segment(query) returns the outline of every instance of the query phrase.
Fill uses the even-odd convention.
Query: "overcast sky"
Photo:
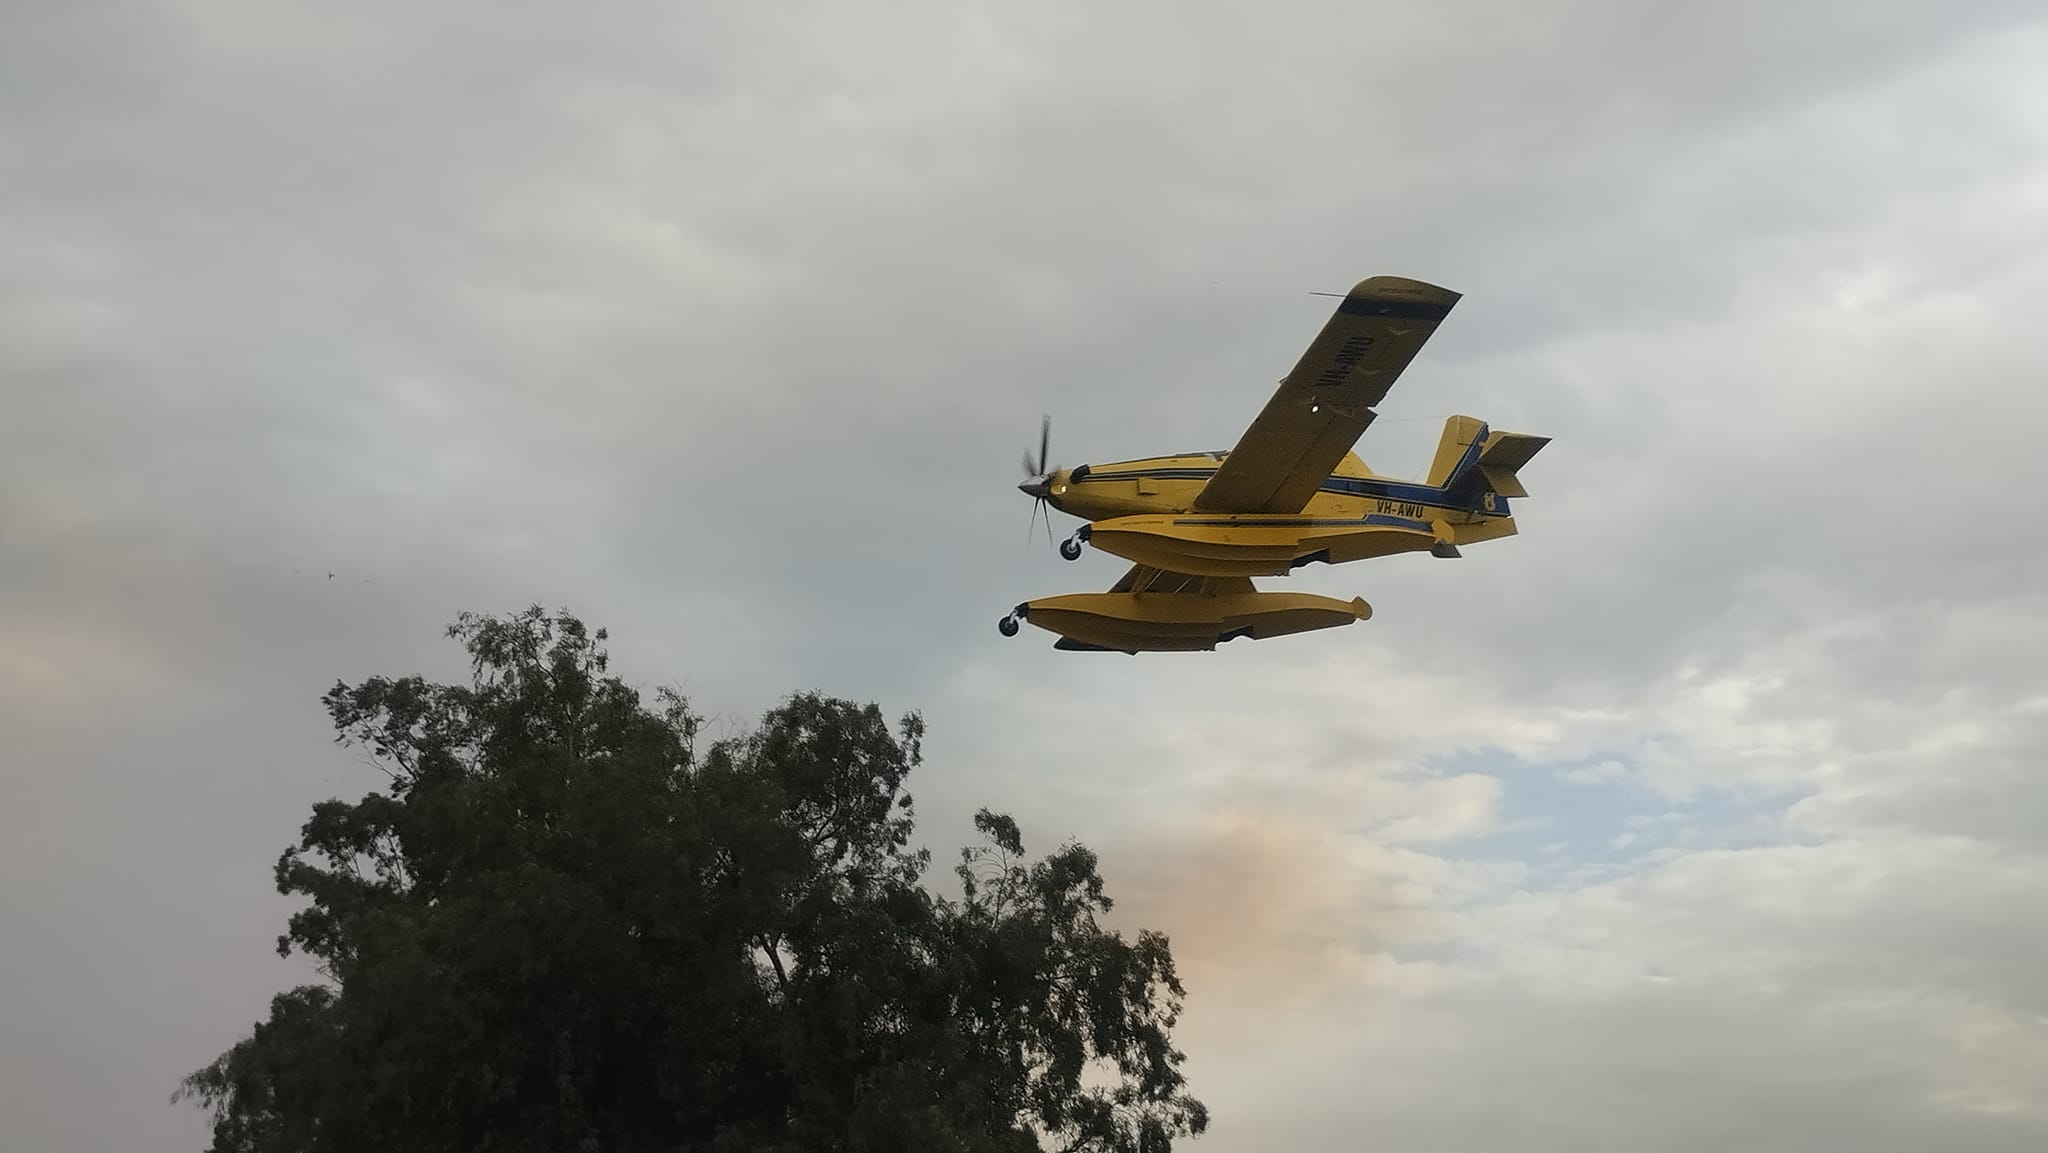
[[[1014,813],[1035,851],[1075,835],[1099,851],[1123,923],[1169,931],[1191,990],[1181,1038],[1214,1127],[1195,1149],[2037,1150],[2048,1146],[2047,546],[2037,497],[2048,390],[2048,28],[2034,3],[1917,2],[1077,3],[37,4],[16,2],[0,36],[0,1146],[43,1153],[200,1149],[204,1118],[167,1096],[310,971],[270,951],[289,911],[269,872],[313,802],[378,781],[331,741],[317,697],[338,678],[465,671],[440,629],[458,613],[561,605],[613,631],[615,668],[738,723],[803,687],[924,711],[932,731],[913,793],[942,861],[982,804]],[[1029,544],[1016,460],[1048,412],[1059,464],[1230,446],[1330,312],[1326,293],[1380,273],[1420,278],[1465,293],[1359,447],[1381,472],[1417,474],[1452,412],[1556,439],[1525,471],[1520,534],[1446,562],[1410,555],[1280,582],[1375,604],[1370,623],[1195,655],[1072,655],[994,624],[1018,600],[1108,587],[1123,563]]]

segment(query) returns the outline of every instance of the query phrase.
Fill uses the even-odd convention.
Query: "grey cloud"
[[[1295,877],[1314,862],[1204,848],[1202,822],[1325,805],[1312,845],[1389,818],[1380,784],[1450,751],[1511,746],[1532,757],[1630,739],[1695,707],[1682,676],[1797,674],[1732,723],[1831,722],[1873,787],[1861,797],[1816,787],[1798,838],[1961,833],[2032,853],[2024,774],[2039,728],[2016,720],[1944,783],[1923,759],[1878,756],[1901,730],[1849,723],[1957,690],[1959,719],[2026,691],[2040,548],[1997,494],[2023,490],[2042,345],[2027,310],[2043,273],[2028,192],[2044,153],[2024,109],[2040,32],[2026,4],[1735,4],[1672,12],[1586,1],[1510,12],[1493,5],[1012,11],[628,7],[600,19],[531,8],[48,6],[0,44],[0,386],[0,671],[7,876],[5,919],[46,944],[5,956],[7,1106],[11,1137],[59,1150],[194,1141],[194,1119],[156,1108],[175,1076],[219,1048],[285,979],[264,952],[281,916],[265,871],[311,800],[375,783],[327,744],[314,697],[336,677],[456,668],[437,631],[456,611],[563,602],[619,632],[618,664],[737,718],[805,684],[933,711],[932,764],[916,785],[933,842],[953,845],[977,803],[1016,809],[1036,843],[1075,831],[1122,865],[1137,913],[1203,910],[1201,887],[1301,884],[1317,897],[1271,925],[1279,951],[1231,961],[1223,935],[1186,920],[1190,961],[1221,974],[1281,969],[1329,920],[1369,956],[1384,876]],[[1303,575],[1303,587],[1367,593],[1381,614],[1329,645],[1281,643],[1189,661],[1079,661],[994,635],[993,617],[1024,597],[1109,583],[1122,566],[1025,550],[1014,460],[1046,411],[1064,462],[1229,444],[1327,312],[1321,291],[1379,271],[1426,276],[1468,294],[1361,449],[1373,462],[1419,468],[1450,410],[1559,437],[1531,471],[1524,535],[1461,560]],[[1391,1133],[1576,1132],[1618,1071],[1601,1050],[1654,1021],[1676,1074],[1648,1097],[1699,1136],[1850,1130],[1883,1117],[1932,1144],[2004,1141],[2021,1124],[1887,1108],[1887,1066],[1833,1095],[1760,1083],[1721,1048],[1714,1012],[1564,1011],[1500,995],[1441,1006],[1439,1046],[1338,1113],[1258,1108],[1255,1071],[1202,1053],[1247,1124],[1336,1136],[1369,1112]],[[2023,958],[2039,943],[1994,929],[2025,885],[1958,902],[1947,933]],[[1857,1051],[1888,1032],[1800,1032],[1815,1055]],[[1728,1081],[1767,1118],[1730,1128],[1709,1103]],[[1997,967],[1959,977],[2031,1005],[2023,974]],[[1397,1001],[1358,1009],[1361,1029],[1423,1028]],[[1862,322],[1817,319],[1826,290],[1861,293]],[[154,964],[116,956],[128,924],[158,931]],[[94,1013],[152,1030],[117,1059]],[[79,1123],[66,1084],[123,1102]],[[1473,1109],[1461,1078],[1528,1088]],[[1556,1043],[1490,1047],[1494,1018]],[[1938,891],[1912,889],[1892,911],[1933,917]],[[1871,627],[1833,639],[1807,626],[1849,616]],[[1824,513],[1784,505],[1784,493],[1826,496]]]

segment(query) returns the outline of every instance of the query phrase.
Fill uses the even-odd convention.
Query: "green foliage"
[[[464,615],[450,630],[474,660],[469,686],[376,678],[325,695],[340,741],[367,748],[391,776],[388,791],[318,805],[276,867],[279,891],[306,899],[277,946],[313,957],[327,981],[277,996],[267,1020],[179,1089],[212,1111],[215,1153],[729,1150],[1161,1150],[1206,1126],[1205,1108],[1187,1094],[1170,1036],[1183,994],[1165,938],[1147,931],[1131,942],[1097,922],[1110,907],[1093,853],[1076,844],[1030,862],[1014,820],[984,811],[974,822],[987,843],[962,852],[957,902],[923,887],[929,854],[909,849],[914,813],[904,782],[921,760],[922,721],[912,714],[892,729],[878,709],[807,693],[784,702],[751,733],[699,749],[700,723],[682,698],[664,691],[653,706],[606,671],[605,633],[535,608],[508,619]]]

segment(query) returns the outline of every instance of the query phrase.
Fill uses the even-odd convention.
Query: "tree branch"
[[[787,976],[776,946],[772,938],[764,934],[760,939],[760,943],[770,962],[776,978],[779,989],[786,999],[789,995]]]

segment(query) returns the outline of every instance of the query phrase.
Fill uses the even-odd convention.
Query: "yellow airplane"
[[[1509,500],[1528,495],[1516,474],[1551,438],[1492,430],[1476,417],[1449,417],[1425,484],[1375,475],[1352,450],[1393,384],[1459,299],[1459,293],[1410,279],[1383,276],[1366,279],[1352,289],[1233,449],[1047,470],[1048,421],[1035,465],[1026,450],[1024,494],[1086,522],[1059,547],[1066,560],[1078,559],[1084,543],[1135,563],[1109,591],[1048,597],[1019,604],[998,623],[1004,636],[1015,636],[1021,619],[1059,635],[1055,649],[1091,651],[1205,651],[1238,637],[1261,639],[1349,624],[1372,615],[1364,599],[1345,601],[1303,593],[1258,591],[1251,577],[1284,575],[1311,562],[1340,563],[1426,549],[1436,557],[1458,557],[1459,546],[1516,534]]]

